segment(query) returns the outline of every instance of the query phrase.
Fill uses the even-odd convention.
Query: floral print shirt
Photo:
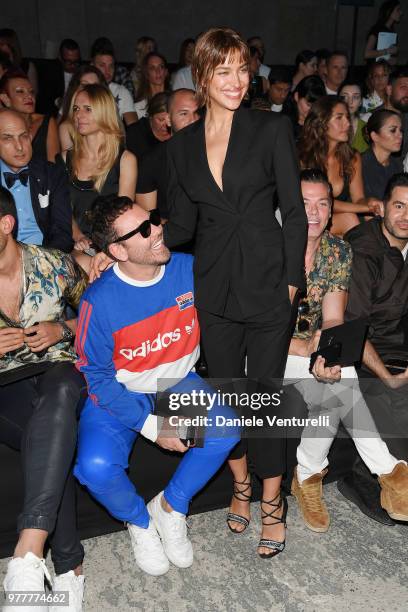
[[[23,281],[20,300],[19,321],[14,321],[1,311],[1,298],[0,302],[0,329],[6,327],[14,327],[25,328],[40,322],[49,321],[56,322],[64,319],[64,311],[67,304],[77,309],[81,296],[87,285],[87,277],[85,273],[76,263],[71,256],[55,249],[47,249],[43,247],[19,243],[22,255]],[[62,341],[49,347],[44,355],[33,353],[26,345],[0,358],[0,372],[12,369],[28,363],[35,363],[41,361],[75,361],[76,357],[72,342]]]
[[[307,313],[300,307],[293,338],[304,339],[309,339],[314,332],[322,327],[322,304],[324,296],[329,292],[342,291],[348,291],[351,274],[352,253],[351,246],[343,240],[331,234],[327,230],[322,234],[320,245],[315,257],[314,265],[307,277],[307,295],[299,298],[299,307],[306,302],[308,306]],[[309,323],[307,331],[299,332],[298,327],[300,319],[306,319]]]

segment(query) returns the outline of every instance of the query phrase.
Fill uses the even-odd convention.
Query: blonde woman
[[[87,212],[98,195],[116,194],[120,196],[128,196],[134,201],[137,175],[137,161],[133,154],[125,150],[123,145],[124,135],[122,125],[118,117],[114,98],[106,88],[98,84],[89,84],[80,88],[72,100],[69,115],[72,148],[62,154],[69,176],[72,210],[73,208],[73,234],[76,250],[85,251],[90,248],[89,227]]]

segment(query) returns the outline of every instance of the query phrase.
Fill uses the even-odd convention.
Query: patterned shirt
[[[87,284],[87,276],[75,262],[71,256],[57,250],[19,243],[22,255],[23,277],[23,283],[21,293],[21,303],[18,322],[12,320],[0,310],[0,328],[11,327],[25,328],[44,321],[56,322],[64,319],[64,310],[67,303],[76,309]],[[50,347],[42,357],[32,351],[26,345],[0,358],[0,371],[10,370],[27,363],[35,363],[41,361],[75,361],[76,357],[72,342],[62,341]]]
[[[299,299],[299,312],[293,337],[300,339],[308,339],[317,330],[321,328],[322,322],[322,304],[324,296],[329,292],[348,291],[351,273],[352,253],[351,246],[341,239],[331,234],[326,230],[322,236],[319,248],[316,254],[314,264],[307,277],[307,295]],[[301,319],[305,320],[309,323],[307,331],[299,332],[298,326]],[[304,308],[304,302],[308,307]]]

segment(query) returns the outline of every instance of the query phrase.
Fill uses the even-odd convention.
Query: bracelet
[[[70,341],[73,339],[74,335],[72,331],[66,323],[65,321],[61,320],[60,319],[59,323],[62,329],[62,334],[61,341],[66,342]]]

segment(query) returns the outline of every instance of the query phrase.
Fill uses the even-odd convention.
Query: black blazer
[[[299,182],[299,170],[292,129],[289,119],[276,113],[240,108],[235,112],[223,170],[223,191],[218,187],[209,168],[205,144],[204,118],[180,131],[167,142],[169,222],[164,226],[165,242],[170,247],[191,240],[197,228],[195,254],[195,292],[197,307],[219,315],[223,314],[229,289],[234,290],[244,317],[250,317],[262,313],[288,298],[288,284],[304,289],[304,253],[307,236],[307,222]],[[275,217],[274,199],[277,193],[283,224],[282,229]]]
[[[43,234],[43,247],[56,248],[68,253],[72,251],[74,243],[72,237],[72,215],[67,175],[62,165],[57,165],[42,159],[35,158],[29,164],[29,181],[32,207],[36,221]],[[3,177],[0,172],[0,184]]]

